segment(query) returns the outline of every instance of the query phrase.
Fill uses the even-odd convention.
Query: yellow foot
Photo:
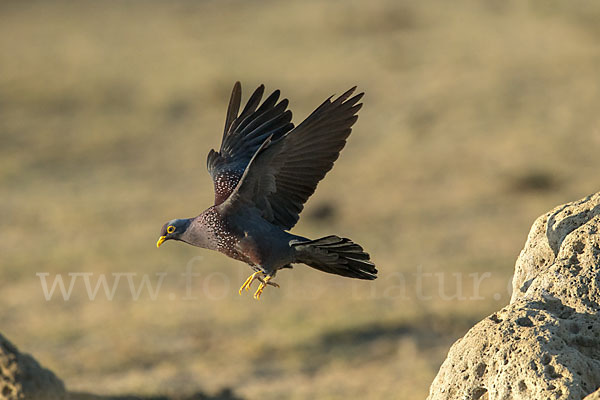
[[[249,277],[246,280],[240,288],[239,291],[240,296],[245,288],[246,291],[248,291],[251,285],[255,279],[261,279],[256,277],[260,274],[262,274],[263,273],[259,271],[254,273]]]
[[[270,285],[275,287],[279,287],[278,283],[272,282],[269,281],[273,278],[272,277],[271,275],[267,275],[264,279],[261,279],[261,282],[257,290],[254,295],[255,300],[259,300],[262,293],[264,289],[267,285]]]

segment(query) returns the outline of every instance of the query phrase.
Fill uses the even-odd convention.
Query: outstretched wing
[[[207,168],[214,182],[215,200],[215,206],[227,199],[238,183],[253,155],[268,137],[279,138],[294,127],[291,121],[292,115],[291,111],[287,110],[288,100],[284,99],[278,102],[280,94],[279,90],[274,91],[259,107],[264,91],[264,85],[259,86],[251,96],[243,110],[239,113],[241,101],[241,83],[235,82],[226,116],[225,126],[222,141],[219,152],[212,150],[208,153]]]
[[[258,148],[252,157],[235,189],[227,200],[221,206],[223,210],[241,205],[252,205],[260,209],[264,218],[283,229],[289,229],[295,225],[306,201],[314,192],[318,183],[332,167],[351,132],[351,128],[358,118],[356,114],[363,104],[358,103],[364,93],[349,98],[356,88],[352,88],[333,101],[329,98],[299,125],[279,138],[271,135]]]

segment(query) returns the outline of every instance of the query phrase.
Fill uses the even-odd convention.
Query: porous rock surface
[[[527,241],[516,263],[513,285],[513,294],[509,305],[478,323],[451,347],[448,355],[430,389],[429,400],[453,399],[477,400],[540,399],[600,400],[600,385],[600,193],[581,200],[560,206],[537,219],[532,227]]]
[[[40,366],[34,358],[27,354],[20,353],[14,345],[0,334],[0,399],[5,400],[39,400],[53,400],[64,399],[66,395],[64,386],[61,380],[56,377],[51,371]]]

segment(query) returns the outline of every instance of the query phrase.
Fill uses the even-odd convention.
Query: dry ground
[[[589,1],[290,1],[127,1],[120,2],[4,1],[0,3],[0,330],[24,351],[30,352],[62,378],[70,390],[104,395],[183,396],[200,390],[216,393],[226,388],[247,399],[423,399],[449,345],[475,322],[506,303],[513,265],[534,218],[554,206],[599,190],[600,108],[600,3]],[[234,80],[242,80],[246,95],[261,82],[289,97],[297,123],[326,97],[356,84],[366,93],[360,118],[342,157],[311,199],[295,231],[311,238],[336,232],[355,239],[371,252],[381,274],[375,283],[346,280],[301,267],[279,274],[280,290],[268,288],[260,302],[236,292],[250,268],[224,257],[177,243],[154,247],[161,224],[172,218],[195,215],[209,205],[213,195],[204,160],[209,149],[218,145],[229,93]],[[46,302],[38,273],[49,273],[48,279],[74,272],[91,273],[93,285],[100,274],[127,273],[137,286],[145,273],[156,287],[158,274],[167,273],[154,300],[146,290],[134,301],[124,274],[112,302],[101,292],[91,302],[80,275],[67,302],[57,294]],[[188,288],[182,275],[188,264],[198,273]]]

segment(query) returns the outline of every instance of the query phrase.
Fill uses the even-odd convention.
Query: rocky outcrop
[[[600,400],[600,390],[598,390],[593,393],[587,396],[586,396],[584,400]]]
[[[429,400],[450,399],[582,399],[600,387],[600,193],[578,201],[558,207],[536,220],[531,230],[526,244],[517,261],[513,281],[513,293],[510,304],[477,324],[462,338],[453,345],[430,389]],[[600,399],[600,395],[596,392],[586,399]]]
[[[64,386],[61,380],[56,377],[52,372],[40,366],[34,358],[27,354],[20,353],[14,345],[0,334],[0,399],[7,400],[15,400],[19,399],[32,400],[55,400],[64,399],[66,395]]]

